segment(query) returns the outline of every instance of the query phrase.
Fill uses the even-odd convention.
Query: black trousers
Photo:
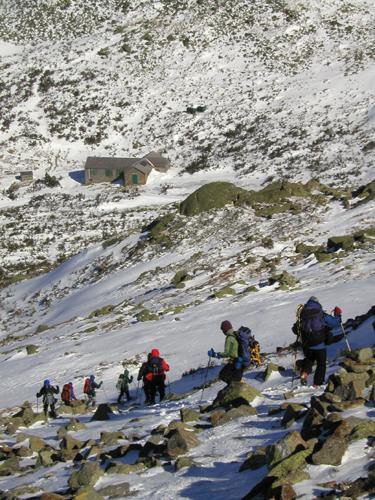
[[[50,407],[50,414],[52,418],[56,418],[55,403],[50,404],[48,403],[44,403],[43,408],[45,416],[49,415],[48,414],[48,407]]]
[[[322,385],[325,381],[327,353],[325,348],[317,350],[306,348],[304,348],[304,358],[302,366],[302,372],[305,372],[309,374],[312,372],[314,362],[316,362],[316,369],[314,375],[314,385]]]
[[[229,384],[232,382],[237,382],[241,381],[243,374],[243,368],[237,369],[235,367],[233,363],[228,363],[223,367],[219,373],[219,379],[220,379],[226,383]]]
[[[121,389],[117,402],[120,403],[125,394],[128,402],[130,400],[130,396],[129,389]]]
[[[165,376],[163,375],[157,375],[155,376],[154,376],[152,381],[150,381],[149,392],[149,400],[151,403],[155,403],[155,399],[157,391],[159,393],[160,401],[164,400],[165,394]]]

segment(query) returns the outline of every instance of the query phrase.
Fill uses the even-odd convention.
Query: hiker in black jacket
[[[145,404],[149,404],[151,400],[151,396],[150,392],[151,388],[151,382],[147,380],[146,376],[148,369],[148,365],[151,359],[151,353],[148,353],[147,357],[147,361],[143,362],[138,372],[137,381],[143,380],[143,388],[145,396]]]
[[[46,419],[48,419],[48,408],[50,408],[50,416],[53,418],[57,418],[55,407],[56,400],[54,396],[55,394],[59,394],[59,386],[55,387],[51,385],[49,379],[45,379],[42,387],[36,395],[37,398],[43,397],[43,408],[44,414]]]

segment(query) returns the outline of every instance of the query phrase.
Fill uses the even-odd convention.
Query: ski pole
[[[202,391],[200,401],[199,401],[201,404],[203,397],[203,395],[207,379],[209,369],[211,360],[211,356],[209,356],[208,364],[207,365],[205,374],[204,379]]]
[[[353,351],[352,350],[348,341],[347,335],[343,325],[341,320],[340,323],[341,329],[345,339],[345,341],[347,345],[349,352]]]

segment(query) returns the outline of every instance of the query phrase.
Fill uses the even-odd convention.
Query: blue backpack
[[[242,366],[245,368],[251,365],[251,358],[249,346],[249,337],[251,334],[251,329],[247,327],[242,326],[237,330],[236,336],[239,346],[239,355],[242,359]]]
[[[301,329],[303,337],[304,343],[308,346],[314,346],[324,342],[325,338],[326,327],[324,319],[324,313],[322,307],[319,303],[312,301],[308,301],[304,306],[302,310],[300,315]]]

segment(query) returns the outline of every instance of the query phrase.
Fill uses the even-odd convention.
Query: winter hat
[[[309,301],[313,301],[314,302],[319,303],[319,301],[317,297],[315,296],[311,296],[309,299]]]
[[[49,386],[50,385],[50,381],[48,379],[44,380],[44,384],[43,382],[44,386]]]
[[[90,375],[90,379],[92,382],[95,378],[95,376],[94,375]]]
[[[221,327],[220,327],[223,332],[224,333],[225,333],[231,329],[233,328],[231,323],[227,320],[225,320],[221,323]]]
[[[158,349],[152,349],[151,352],[151,357],[159,357],[160,355],[160,353]]]

